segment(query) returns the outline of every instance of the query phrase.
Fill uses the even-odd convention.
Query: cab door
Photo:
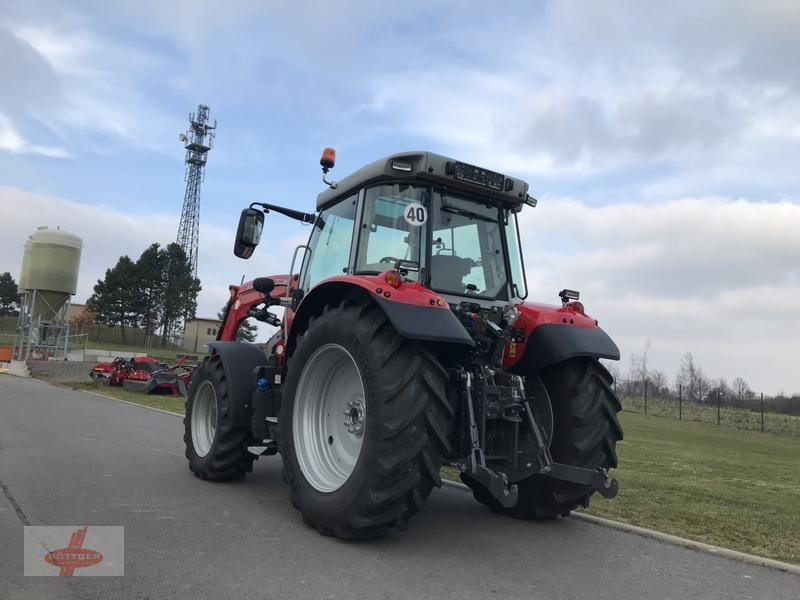
[[[336,204],[320,212],[311,232],[301,271],[300,288],[305,293],[327,278],[347,274],[351,266],[351,253],[357,232],[356,225],[358,210],[358,194],[354,193]]]

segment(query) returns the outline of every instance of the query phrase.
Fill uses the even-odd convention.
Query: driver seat
[[[463,291],[466,287],[462,280],[472,271],[471,260],[452,255],[444,255],[440,254],[431,256],[431,284],[434,289],[438,289],[459,292]]]

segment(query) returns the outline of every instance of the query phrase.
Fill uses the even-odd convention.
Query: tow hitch
[[[549,472],[542,474],[548,477],[560,480],[589,486],[594,491],[596,491],[606,498],[612,498],[616,496],[618,492],[618,482],[614,479],[609,479],[607,471],[603,468],[597,469],[591,469],[553,462]]]
[[[527,420],[536,440],[535,456],[528,464],[528,468],[521,480],[531,475],[539,475],[553,479],[588,486],[591,491],[596,491],[606,498],[612,498],[617,495],[619,486],[615,479],[610,479],[605,468],[592,469],[554,462],[537,423],[530,405],[526,399],[523,403]],[[478,430],[472,400],[472,388],[471,373],[462,371],[461,376],[463,382],[470,425],[471,450],[469,469],[461,472],[460,476],[463,482],[476,493],[482,490],[490,495],[505,508],[510,508],[516,505],[518,500],[518,485],[510,484],[505,474],[496,472],[485,466],[485,457],[479,442]]]
[[[602,468],[592,469],[580,467],[554,462],[545,444],[538,425],[535,420],[529,402],[525,401],[524,405],[529,424],[535,435],[537,446],[536,460],[532,467],[532,474],[539,474],[550,478],[589,486],[592,491],[596,491],[606,498],[614,498],[618,492],[618,484],[615,479],[609,480],[607,470]]]
[[[510,508],[516,505],[518,500],[518,485],[509,485],[505,473],[498,473],[486,467],[484,452],[480,445],[472,398],[472,375],[468,372],[462,372],[461,376],[464,386],[470,424],[471,451],[470,456],[470,470],[461,472],[460,476],[463,482],[475,492],[482,488],[487,492],[505,508]]]

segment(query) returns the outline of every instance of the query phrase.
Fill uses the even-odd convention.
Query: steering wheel
[[[378,261],[381,263],[387,263],[396,264],[402,260],[391,256],[385,256]]]

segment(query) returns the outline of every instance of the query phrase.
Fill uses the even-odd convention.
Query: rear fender
[[[257,346],[243,342],[217,341],[209,343],[209,348],[211,355],[218,355],[223,366],[228,394],[232,408],[232,420],[235,425],[240,426],[250,427],[253,393],[255,389],[255,369],[267,365],[267,359],[265,355]]]
[[[523,342],[506,345],[503,364],[506,369],[514,373],[527,374],[575,357],[603,358],[613,360],[619,360],[621,352],[605,331],[598,326],[597,321],[584,313],[582,303],[571,303],[560,307],[542,304],[524,303],[519,306],[521,315],[515,326],[523,332]]]
[[[311,317],[322,313],[326,305],[338,304],[347,299],[365,302],[373,302],[381,308],[397,331],[406,338],[471,347],[475,344],[464,327],[450,309],[448,303],[435,293],[416,283],[402,283],[399,289],[387,285],[382,275],[374,276],[341,276],[328,279],[316,286],[305,295],[296,312],[292,321],[287,348],[288,355],[293,354],[297,337],[305,331]]]

